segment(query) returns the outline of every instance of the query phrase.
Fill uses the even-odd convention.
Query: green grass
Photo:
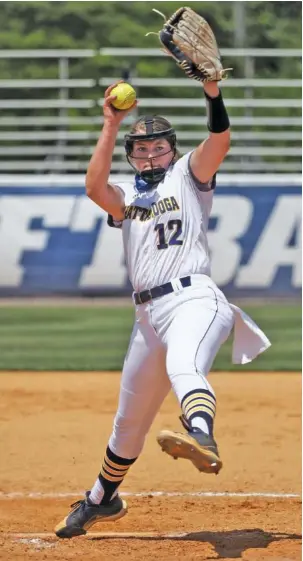
[[[134,312],[131,307],[118,308],[94,307],[34,307],[0,307],[0,370],[121,370],[132,327]],[[221,349],[211,370],[288,370],[297,371],[301,370],[301,304],[288,305],[276,305],[244,306],[245,311],[259,324],[272,342],[272,347],[251,363],[243,367],[231,365],[231,338]]]

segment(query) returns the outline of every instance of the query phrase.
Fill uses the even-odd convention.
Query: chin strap
[[[153,188],[164,179],[167,170],[161,168],[155,169],[151,168],[150,170],[146,170],[136,174],[135,179],[135,186],[138,191],[145,191],[149,190]]]

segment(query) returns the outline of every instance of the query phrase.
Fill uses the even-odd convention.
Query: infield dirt
[[[216,391],[218,408],[215,431],[224,465],[219,476],[201,474],[186,460],[174,461],[161,451],[156,441],[156,434],[162,427],[180,430],[178,405],[172,393],[166,399],[149,433],[141,456],[131,469],[121,489],[129,506],[129,513],[120,522],[95,525],[91,534],[68,541],[61,541],[52,534],[54,525],[68,513],[70,504],[79,498],[84,489],[90,488],[99,470],[117,404],[120,377],[118,373],[55,373],[1,372],[0,377],[0,430],[1,444],[0,467],[0,559],[6,561],[43,559],[55,561],[76,560],[154,561],[224,559],[287,561],[301,559],[301,502],[299,498],[301,477],[301,376],[293,373],[213,373],[209,378]],[[227,493],[219,497],[215,493]]]

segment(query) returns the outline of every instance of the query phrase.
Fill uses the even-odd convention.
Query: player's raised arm
[[[224,159],[230,147],[230,127],[229,120],[220,90],[216,82],[209,82],[204,84],[204,91],[206,100],[208,123],[209,137],[200,144],[194,151],[190,160],[190,166],[194,175],[200,182],[205,183],[216,173],[220,165]]]
[[[208,120],[209,137],[196,148],[191,156],[190,163],[191,170],[195,177],[203,184],[208,182],[215,174],[229,149],[230,137],[229,120],[217,82],[226,77],[228,69],[223,69],[215,36],[211,28],[205,19],[191,9],[185,7],[177,10],[164,24],[163,28],[159,33],[159,38],[167,53],[175,59],[178,65],[189,77],[198,81],[203,84],[206,101]],[[158,10],[154,11],[160,14]]]
[[[117,219],[122,219],[124,216],[124,195],[120,188],[108,182],[110,173],[114,149],[119,128],[122,121],[131,110],[137,105],[135,100],[127,110],[118,110],[113,107],[112,102],[116,100],[117,96],[112,94],[112,90],[118,85],[114,84],[107,89],[105,93],[103,106],[104,122],[103,128],[100,136],[88,166],[86,178],[86,192],[88,197],[107,212]]]

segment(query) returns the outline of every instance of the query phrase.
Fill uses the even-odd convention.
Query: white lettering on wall
[[[103,221],[95,246],[90,265],[83,267],[80,278],[80,287],[100,287],[104,286],[111,287],[123,287],[126,282],[127,274],[123,258],[123,254],[122,233],[120,229],[112,228],[107,225],[107,213],[86,197],[78,197],[71,225],[72,231],[83,232],[91,231],[97,220],[101,217]]]
[[[212,277],[218,285],[224,285],[231,281],[234,277],[240,262],[242,253],[242,249],[237,239],[241,237],[248,229],[253,215],[253,204],[249,199],[243,196],[226,196],[222,195],[214,198],[213,208],[211,216],[218,218],[216,229],[208,233],[209,244],[211,252],[211,265]]]
[[[237,276],[235,284],[239,287],[263,287],[270,286],[280,266],[292,266],[292,283],[293,287],[301,287],[301,197],[296,195],[283,195],[278,198],[271,214],[260,236],[256,246],[247,265],[241,267]],[[297,245],[289,247],[288,244],[295,229],[297,229]]]
[[[72,208],[74,201],[74,197],[66,196],[61,196],[59,203],[57,198],[53,196],[39,196],[2,196],[0,199],[0,254],[1,258],[0,271],[0,286],[19,286],[22,281],[24,269],[19,263],[23,253],[26,250],[32,250],[41,251],[46,247],[50,234],[46,231],[32,230],[28,229],[33,218],[42,218],[44,227],[63,227],[68,225]]]

